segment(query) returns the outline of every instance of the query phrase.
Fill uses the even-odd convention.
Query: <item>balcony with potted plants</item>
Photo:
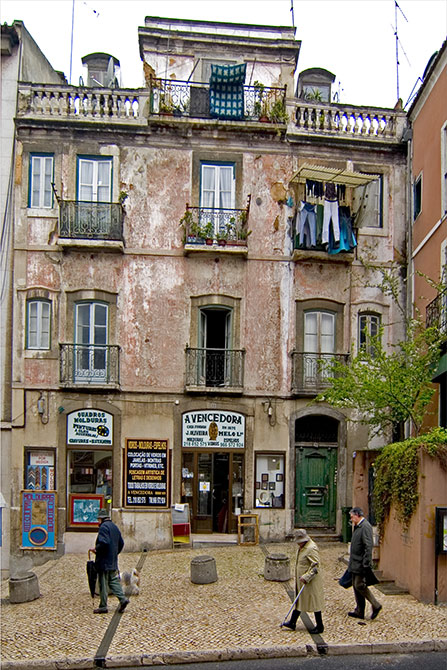
[[[183,239],[185,255],[195,252],[210,253],[221,252],[246,256],[248,252],[247,240],[251,233],[248,227],[248,221],[250,205],[250,195],[245,209],[233,209],[202,207],[193,207],[187,204],[185,213],[179,222],[184,232]]]

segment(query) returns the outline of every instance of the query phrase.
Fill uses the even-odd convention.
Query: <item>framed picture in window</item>
[[[274,481],[270,481],[272,482],[269,482],[269,490],[273,490],[273,492],[276,488],[276,483]]]
[[[268,482],[269,478],[269,474],[267,473],[262,473],[261,478],[263,483],[264,482]]]
[[[278,482],[282,482],[283,480],[283,473],[277,473],[276,476],[276,481]]]
[[[255,455],[255,467],[254,480],[261,483],[260,487],[255,486],[254,497],[254,504],[255,508],[270,507],[284,508],[285,502],[284,480],[285,476],[285,454],[282,452],[257,452]]]
[[[104,507],[104,495],[92,494],[88,494],[84,495],[80,494],[69,494],[69,525],[76,528],[92,528],[96,529],[98,526],[98,521],[97,519],[99,510]]]

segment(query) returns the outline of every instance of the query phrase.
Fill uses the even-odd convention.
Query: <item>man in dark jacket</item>
[[[372,555],[373,539],[372,526],[364,517],[362,509],[358,507],[353,507],[350,512],[350,517],[354,527],[351,542],[350,558],[348,568],[352,575],[352,580],[354,592],[356,600],[356,607],[354,611],[348,613],[349,616],[360,619],[364,619],[365,609],[365,599],[371,603],[372,611],[371,619],[375,619],[383,606],[377,601],[372,592],[368,589],[366,577],[372,568]]]
[[[120,531],[116,525],[111,521],[109,514],[106,509],[101,509],[98,514],[98,521],[100,525],[95,546],[95,554],[96,552],[95,564],[98,574],[100,590],[100,603],[98,608],[94,609],[94,613],[108,613],[107,603],[109,590],[118,598],[120,603],[118,609],[119,613],[123,613],[129,602],[124,594],[119,577],[118,568],[118,555],[124,547],[124,542]]]

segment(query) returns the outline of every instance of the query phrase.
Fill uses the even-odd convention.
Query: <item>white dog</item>
[[[120,574],[120,578],[122,582],[123,586],[124,595],[127,597],[134,595],[138,595],[140,591],[139,585],[140,583],[140,579],[139,572],[135,568],[130,572],[124,572]]]

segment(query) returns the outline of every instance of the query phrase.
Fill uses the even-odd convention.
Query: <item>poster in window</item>
[[[169,455],[167,439],[126,439],[124,471],[124,507],[129,508],[169,508]]]
[[[22,490],[21,495],[22,542],[22,549],[33,549],[52,550],[56,549],[57,541],[57,493],[54,491],[44,491]]]
[[[69,494],[69,500],[70,526],[82,528],[98,528],[98,516],[99,510],[105,506],[105,500],[103,495],[91,494]]]

